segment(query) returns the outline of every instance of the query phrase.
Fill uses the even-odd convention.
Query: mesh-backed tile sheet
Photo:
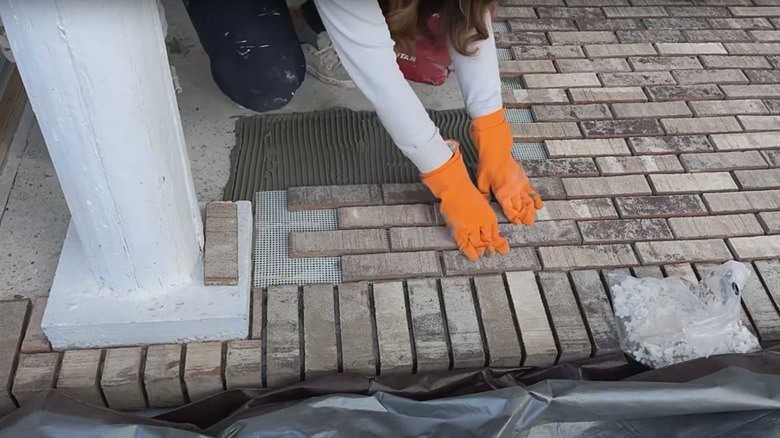
[[[501,79],[501,83],[502,89],[507,90],[514,90],[523,88],[521,78],[519,77],[505,77]]]
[[[340,258],[308,258],[292,259],[288,257],[289,252],[288,247],[289,231],[321,231],[336,230],[338,226],[336,210],[301,211],[291,212],[287,210],[286,191],[269,191],[256,193],[255,204],[256,212],[254,262],[254,287],[258,288],[271,285],[292,284],[298,285],[319,283],[334,284],[342,283],[342,276]]]
[[[514,57],[511,49],[507,48],[498,48],[496,49],[498,60],[503,61],[510,61],[514,59]]]
[[[510,29],[507,22],[493,22],[493,31],[496,33],[501,33],[508,32],[511,30]]]
[[[514,143],[512,151],[512,156],[518,160],[543,160],[547,159],[546,151],[542,143],[536,142],[530,143]],[[508,122],[513,123],[533,123],[533,119],[531,111],[525,108],[507,108],[505,111],[505,116]]]

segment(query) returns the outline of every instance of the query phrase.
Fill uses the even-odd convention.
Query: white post
[[[106,332],[91,335],[101,340],[89,341],[89,335],[69,332],[68,337],[82,340],[64,339],[56,328],[82,324],[70,307],[84,308],[91,292],[114,299],[99,311],[139,312],[123,303],[158,299],[178,289],[178,302],[186,299],[182,291],[197,282],[198,273],[202,268],[203,226],[190,169],[156,0],[0,0],[0,11],[29,99],[36,115],[72,216],[72,226],[67,238],[44,319],[44,329],[55,347],[102,346],[160,341],[154,336],[131,335],[120,339],[106,339]],[[151,322],[145,315],[137,315],[127,323]],[[96,329],[95,324],[87,324],[82,330]],[[182,315],[172,314],[167,318],[180,320]],[[199,340],[210,336],[195,333]],[[78,276],[65,270],[79,270]]]

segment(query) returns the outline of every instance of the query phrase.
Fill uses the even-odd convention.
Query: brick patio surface
[[[39,328],[43,301],[0,302],[0,327],[2,350],[19,352],[0,358],[0,375],[6,392],[0,391],[0,410],[7,412],[45,388],[56,386],[81,399],[119,409],[173,406],[232,387],[284,385],[336,372],[392,374],[483,367],[545,366],[615,352],[619,347],[603,275],[612,271],[642,276],[683,276],[695,281],[716,264],[733,258],[749,264],[754,273],[743,295],[743,320],[765,346],[780,339],[780,14],[780,0],[646,0],[505,0],[497,12],[497,45],[510,50],[514,59],[501,61],[501,76],[521,78],[524,89],[504,91],[506,106],[530,108],[536,123],[512,125],[516,142],[544,141],[549,160],[523,163],[546,202],[534,226],[512,226],[499,214],[502,231],[513,247],[508,255],[469,263],[456,249],[430,196],[419,184],[290,189],[289,209],[337,209],[339,231],[291,233],[290,254],[294,257],[341,256],[344,285],[273,286],[253,291],[251,339],[229,342],[54,353]]]

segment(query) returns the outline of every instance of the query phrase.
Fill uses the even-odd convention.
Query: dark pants
[[[232,0],[228,2],[209,0],[184,0],[186,8],[203,47],[210,59],[213,78],[221,91],[238,104],[255,111],[262,112],[281,108],[289,102],[305,78],[306,71],[304,55],[294,29],[288,8],[285,0]],[[317,33],[325,30],[313,4],[310,0],[303,7],[303,14]]]

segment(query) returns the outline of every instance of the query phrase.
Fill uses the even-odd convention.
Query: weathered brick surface
[[[629,87],[672,84],[676,84],[675,79],[669,71],[648,71],[646,72],[629,72],[607,73],[600,73],[599,77],[605,87]]]
[[[419,203],[423,204],[428,203],[435,202],[436,199],[427,187],[420,183],[412,184],[385,184],[381,185],[382,198],[385,204],[391,205],[402,204],[415,204]]]
[[[377,205],[382,204],[382,193],[378,185],[347,185],[343,186],[332,186],[298,187],[287,189],[287,203],[289,211],[328,209],[351,206]]]
[[[548,42],[546,35],[542,32],[515,32],[511,33],[505,32],[495,33],[496,47],[509,48],[517,45],[534,44],[547,44]]]
[[[768,132],[766,133],[754,133],[724,134],[712,135],[711,138],[716,150],[722,151],[727,150],[743,150],[756,149],[775,148],[780,147],[780,132]]]
[[[608,106],[604,104],[587,104],[585,105],[551,105],[535,106],[531,108],[534,120],[540,122],[574,121],[583,120],[598,120],[611,119],[612,117]]]
[[[544,142],[549,158],[574,157],[610,156],[627,155],[631,155],[624,139],[579,139],[577,140],[548,140]]]
[[[237,204],[226,202],[215,202],[206,205],[204,262],[204,285],[238,285],[238,231]]]
[[[103,351],[95,348],[90,350],[69,350],[64,352],[56,384],[57,389],[67,395],[83,402],[104,408],[105,404],[100,386],[100,375]],[[182,399],[178,406],[185,403]]]
[[[303,289],[303,319],[305,366],[305,379],[312,379],[333,373],[338,367],[338,362],[336,342],[336,324],[334,298],[334,291],[332,285],[306,285]]]
[[[555,64],[560,72],[568,73],[573,72],[594,72],[598,73],[615,72],[627,72],[631,71],[631,67],[625,59],[615,58],[602,58],[593,60],[587,59],[556,59]]]
[[[585,45],[584,48],[586,55],[590,58],[602,58],[621,57],[638,56],[655,55],[658,53],[652,44],[646,43],[628,43],[626,44],[601,44]]]
[[[758,84],[762,83],[767,84],[780,83],[780,72],[776,70],[746,70],[745,73],[751,83],[755,83]]]
[[[33,304],[25,335],[21,347],[21,353],[42,353],[51,351],[51,346],[41,327],[42,320],[47,301],[47,297],[38,297],[33,300]]]
[[[565,270],[588,269],[607,267],[623,267],[636,265],[638,262],[630,245],[620,244],[616,245],[600,245],[549,247],[539,248],[539,252],[544,268],[550,270]]]
[[[513,32],[518,31],[540,31],[563,30],[576,30],[576,27],[572,21],[558,18],[544,18],[522,19],[513,19],[508,21],[510,28]]]
[[[780,212],[763,212],[758,214],[759,220],[767,233],[772,234],[776,234],[780,233]]]
[[[755,68],[760,69],[767,68],[771,68],[771,66],[765,57],[757,56],[736,56],[706,55],[701,57],[703,66],[709,69],[724,69],[747,68]]]
[[[653,56],[638,56],[628,59],[635,71],[658,71],[681,70],[700,70],[704,68],[696,56],[663,56],[659,57]]]
[[[637,120],[618,120],[590,121],[582,122],[582,126],[585,137],[594,138],[611,138],[632,136],[645,135],[664,135],[664,131],[658,121],[649,119],[641,119]]]
[[[710,22],[703,18],[650,18],[641,20],[648,29],[706,29],[711,27]]]
[[[665,264],[687,262],[722,262],[732,258],[730,251],[723,240],[710,239],[710,240],[665,241],[647,242],[639,242],[635,244],[642,264]]]
[[[373,288],[373,293],[376,323],[376,332],[378,344],[381,375],[393,374],[397,373],[410,374],[413,368],[412,347],[407,318],[407,311],[403,283],[399,282],[391,282],[389,283],[374,283]]]
[[[592,7],[569,8],[565,7],[540,7],[536,9],[540,18],[569,18],[573,19],[582,18],[595,18],[604,17],[604,14],[600,8]]]
[[[776,210],[780,209],[780,191],[774,190],[766,191],[751,191],[735,193],[706,193],[703,197],[709,209],[714,213],[757,212],[767,210]]]
[[[760,152],[756,151],[739,151],[737,152],[701,153],[697,154],[684,154],[679,157],[688,172],[715,171],[726,171],[740,169],[756,169],[769,167]]]
[[[489,366],[496,367],[515,367],[521,364],[523,356],[513,321],[511,307],[502,276],[482,276],[474,278],[475,294],[483,323],[487,350],[489,354]],[[553,363],[557,350],[552,359]]]
[[[555,310],[550,312],[560,351],[559,362],[567,362],[590,357],[592,352],[592,347],[575,297],[567,274],[562,272],[541,272],[539,278],[543,293],[548,306]]]
[[[765,285],[766,285],[766,289],[774,303],[780,302],[780,261],[776,260],[767,260],[765,261],[757,261],[754,263],[756,271]],[[773,306],[769,305],[764,308],[759,306],[759,311],[771,311]]]
[[[737,186],[729,173],[725,172],[711,172],[707,173],[687,174],[653,174],[649,175],[655,194],[694,193],[737,190]]]
[[[289,254],[291,258],[320,257],[330,257],[351,254],[376,253],[384,252],[389,250],[386,231],[382,229],[362,229],[357,230],[316,231],[304,232],[290,232],[289,237]]]
[[[566,178],[563,182],[568,196],[575,198],[611,196],[620,196],[650,194],[651,190],[644,176],[640,175],[630,175],[628,176],[600,177],[592,178]]]
[[[502,99],[505,105],[509,107],[528,107],[535,104],[562,103],[568,103],[569,100],[565,90],[559,89],[517,90],[502,90]]]
[[[494,15],[494,19],[521,18],[536,18],[536,14],[533,8],[529,7],[512,7],[498,6],[495,11]]]
[[[338,210],[338,215],[339,227],[342,229],[365,228],[383,228],[395,226],[408,226],[431,225],[435,223],[435,217],[429,204],[415,204],[411,205],[395,205],[360,207],[346,207]]]
[[[146,408],[146,403],[144,395],[142,371],[143,351],[141,347],[130,347],[126,348],[114,348],[106,350],[100,385],[102,389],[109,408],[116,410],[138,410]]]
[[[588,44],[598,44],[617,43],[618,41],[616,36],[613,32],[605,31],[555,31],[548,34],[550,40],[553,45],[565,45]]]
[[[596,163],[601,172],[605,176],[631,174],[660,173],[682,172],[684,169],[675,155],[654,155],[652,156],[612,157],[600,157],[596,158]]]
[[[770,29],[774,26],[765,18],[714,18],[709,20],[710,24],[717,29]]]
[[[573,221],[539,221],[533,225],[527,226],[523,225],[503,224],[499,224],[499,230],[501,234],[511,246],[529,246],[579,244],[581,240],[577,227]]]
[[[738,118],[745,131],[763,131],[780,130],[780,116],[766,115],[757,116],[755,115],[740,115]]]
[[[636,266],[632,268],[633,275],[638,278],[648,278],[663,279],[664,277],[663,273],[660,266]]]
[[[706,215],[707,210],[699,195],[666,195],[664,196],[649,196],[617,198],[615,201],[622,218],[662,217]]]
[[[752,84],[750,85],[722,85],[721,87],[726,96],[731,99],[748,98],[776,98],[780,97],[780,84]]]
[[[182,372],[183,346],[179,344],[168,344],[166,345],[156,345],[148,347],[146,357],[143,374],[144,383],[150,407],[154,408],[177,407],[185,403]]]
[[[345,282],[369,280],[398,279],[420,277],[436,277],[442,274],[438,256],[435,252],[418,252],[410,253],[399,252],[395,253],[342,256],[342,269]]]
[[[528,74],[524,75],[524,81],[527,88],[563,88],[586,87],[600,86],[600,82],[595,73],[555,73],[551,74]]]
[[[684,30],[683,32],[690,42],[716,42],[739,41],[750,41],[751,37],[746,31],[739,29],[721,29],[717,30]]]
[[[735,117],[702,117],[689,120],[685,119],[662,119],[661,123],[668,134],[672,135],[687,134],[715,134],[722,133],[741,132],[742,128]]]
[[[748,114],[767,114],[768,110],[761,100],[751,100],[746,100],[703,101],[695,102],[690,103],[693,111],[696,116],[714,116]]]
[[[628,118],[626,119],[641,118],[674,117],[691,117],[692,113],[688,107],[684,102],[675,102],[656,102],[625,104],[614,104],[612,108],[618,118]]]
[[[729,244],[733,250],[737,259],[742,260],[757,260],[770,259],[780,257],[780,235],[773,235],[771,236],[739,237],[728,239]]]
[[[458,248],[452,236],[452,231],[446,227],[406,227],[402,228],[392,228],[389,233],[392,249],[394,251],[413,251],[436,250],[457,249]]]
[[[652,101],[697,100],[716,100],[724,98],[724,93],[717,85],[711,84],[700,84],[698,85],[666,85],[647,87],[647,93]],[[728,87],[735,87],[740,85],[728,85]]]
[[[449,366],[449,354],[443,316],[436,281],[432,279],[412,280],[407,282],[414,340],[417,363],[417,372],[447,370]]]
[[[371,325],[369,291],[367,283],[346,283],[338,286],[339,307],[343,369],[347,372],[371,376],[376,374],[376,365],[373,346],[373,332]]]
[[[620,30],[615,33],[620,41],[625,43],[640,42],[684,42],[688,40],[682,31],[673,29],[655,29],[653,30]]]
[[[730,17],[731,15],[727,8],[721,7],[709,7],[697,5],[698,6],[677,6],[667,7],[666,9],[671,16],[686,17]]]
[[[553,220],[562,220],[573,219],[580,220],[617,218],[618,216],[614,206],[611,200],[607,198],[598,198],[594,199],[573,200],[565,201],[546,201],[543,208],[537,212],[536,221]]]
[[[23,353],[19,355],[19,361],[15,377],[13,383],[12,393],[21,407],[24,407],[31,403],[38,395],[47,390],[54,387],[57,379],[57,374],[60,362],[60,353],[52,352],[48,353],[26,354]]]
[[[639,7],[604,7],[604,14],[609,18],[637,18],[660,17],[664,17],[669,15],[665,9],[659,6]]]
[[[612,87],[610,88],[579,88],[570,90],[570,94],[574,103],[603,103],[626,102],[643,102],[647,100],[647,97],[640,87]]]
[[[743,214],[741,215],[726,215],[699,217],[673,218],[669,219],[669,224],[676,238],[683,239],[722,238],[737,236],[744,236],[761,235],[764,231],[754,214]]]
[[[741,188],[747,190],[773,189],[780,188],[780,169],[772,168],[773,169],[750,170],[743,170],[735,171],[734,174]]]
[[[599,176],[599,171],[592,158],[561,158],[559,159],[554,159],[527,161],[522,164],[525,171],[528,176],[536,177],[549,176]]]
[[[542,177],[540,178],[530,178],[531,185],[537,192],[540,197],[545,200],[555,200],[564,199],[566,195],[562,179],[558,177]]]
[[[529,270],[538,270],[540,267],[538,259],[533,249],[529,247],[517,247],[509,250],[507,254],[490,257],[483,257],[476,261],[470,261],[458,251],[448,251],[443,253],[444,272],[448,276],[476,275],[483,274],[500,273],[508,271]]]
[[[695,284],[699,281],[690,263],[677,263],[675,264],[663,265],[662,267],[665,273],[666,277],[680,277],[685,279]]]
[[[598,271],[572,271],[571,275],[576,294],[582,309],[583,316],[592,336],[594,356],[612,353],[620,350],[615,321],[608,297],[608,293],[605,289]]]
[[[524,349],[523,365],[543,367],[552,365],[556,361],[559,354],[555,341],[553,333],[535,276],[532,272],[513,272],[506,274],[506,280],[517,320]]]
[[[625,30],[636,30],[643,29],[642,22],[638,19],[628,18],[630,19],[611,19],[607,20],[601,19],[583,19],[577,20],[577,25],[580,30],[587,30],[591,31],[600,30],[610,30],[614,31]]]
[[[761,151],[762,155],[765,159],[768,164],[772,167],[780,167],[780,150],[768,150],[764,151]]]
[[[469,278],[462,277],[446,278],[441,279],[442,297],[447,321],[449,337],[452,350],[453,364],[453,369],[465,369],[480,368],[485,366],[485,352],[483,347],[479,324]]]
[[[300,365],[301,361],[299,339],[299,298],[297,286],[269,286],[267,293],[267,309],[266,372],[266,385],[271,388],[284,386],[300,381]]]
[[[679,84],[684,85],[709,84],[747,84],[749,81],[742,71],[737,69],[719,69],[717,70],[680,70],[672,72],[673,76]]]
[[[187,345],[184,372],[184,381],[190,401],[196,401],[216,394],[224,390],[222,374],[223,374],[223,364],[222,359],[223,345],[219,342],[205,342],[203,343],[195,343]]]
[[[508,60],[506,61],[499,61],[499,71],[502,77],[517,77],[532,73],[556,73],[556,68],[551,60],[525,60],[521,61],[513,60]]]
[[[665,220],[661,219],[626,219],[624,220],[613,220],[580,222],[578,225],[582,234],[583,240],[586,244],[599,243],[631,243],[635,241],[664,240],[669,240],[675,238]]]
[[[555,46],[551,45],[547,46],[543,45],[515,45],[512,47],[514,59],[519,60],[547,60],[569,58],[584,58],[584,54],[580,46],[572,45],[561,45]]]
[[[0,416],[7,414],[15,410],[16,406],[10,392],[14,377],[13,371],[18,359],[20,346],[24,335],[24,326],[30,306],[29,300],[19,300],[15,301],[0,301],[0,315],[4,315],[0,319],[0,351],[6,352],[0,356],[0,393]]]
[[[576,123],[570,122],[546,122],[544,123],[510,123],[513,138],[517,142],[531,142],[542,141],[548,139],[557,139],[580,138],[582,135],[579,128]]]
[[[227,352],[225,362],[225,379],[226,389],[249,388],[258,388],[262,386],[262,344],[260,340],[234,340],[227,343]],[[335,348],[335,343],[320,346],[324,349],[331,345]]]
[[[636,155],[677,153],[688,152],[702,152],[711,151],[712,147],[709,143],[706,136],[671,136],[667,137],[637,137],[628,139],[629,145]]]

